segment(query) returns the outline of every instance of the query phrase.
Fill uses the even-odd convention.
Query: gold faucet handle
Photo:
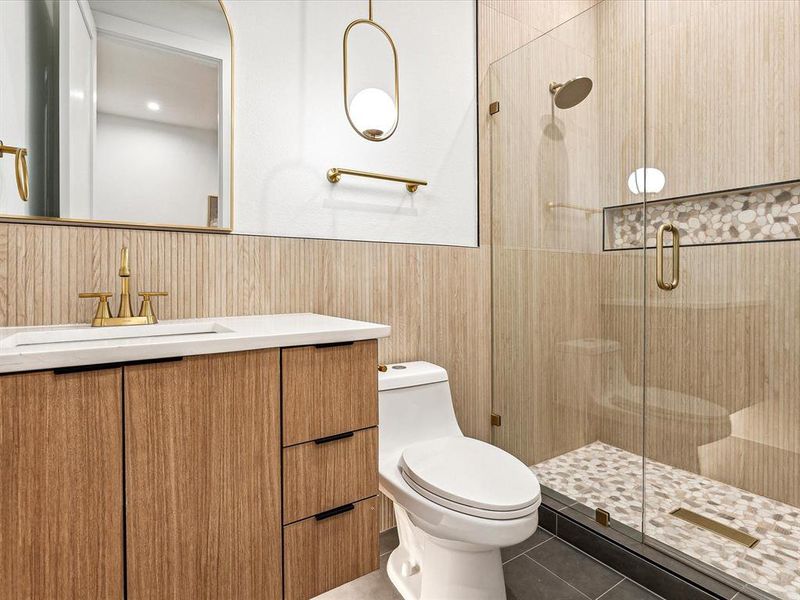
[[[143,298],[138,316],[147,318],[147,324],[154,324],[158,322],[157,318],[152,308],[151,298],[155,296],[168,296],[167,292],[160,291],[158,292],[139,292],[138,295]]]
[[[108,298],[112,296],[113,292],[90,292],[88,293],[79,293],[79,298],[98,298],[99,300],[95,315],[92,321],[92,326],[101,326],[103,319],[110,319],[111,317],[110,309],[108,303]]]

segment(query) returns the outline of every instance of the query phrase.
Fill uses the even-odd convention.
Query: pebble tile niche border
[[[800,180],[782,184],[756,187],[729,192],[680,199],[657,201],[647,205],[648,222],[645,231],[647,247],[655,247],[658,227],[666,222],[678,226],[682,246],[800,239]],[[605,232],[603,250],[642,249],[642,207],[638,205],[612,207],[604,209]]]

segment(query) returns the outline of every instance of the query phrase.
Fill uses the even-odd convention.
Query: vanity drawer
[[[306,600],[377,569],[379,565],[377,497],[373,497],[341,508],[341,512],[329,515],[321,514],[284,527],[284,599],[289,600]]]
[[[377,456],[378,446],[378,428],[372,427],[286,448],[283,452],[283,524],[290,523],[342,505],[376,495],[378,490]]]
[[[282,349],[283,445],[288,446],[354,430],[375,426],[378,421],[377,390],[377,340],[369,340],[342,344],[308,346]]]

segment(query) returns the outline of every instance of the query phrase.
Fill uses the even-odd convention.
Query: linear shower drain
[[[700,527],[750,548],[755,547],[760,540],[755,537],[717,521],[684,508],[678,508],[668,513],[673,516]]]

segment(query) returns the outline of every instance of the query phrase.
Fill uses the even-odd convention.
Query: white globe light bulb
[[[395,123],[395,106],[391,97],[385,91],[375,88],[366,88],[355,95],[349,106],[350,117],[357,130],[371,138],[379,138],[391,130]]]
[[[633,194],[650,193],[658,193],[662,191],[665,185],[665,176],[663,172],[656,168],[649,168],[639,168],[632,172],[628,179],[628,185],[629,189]]]

